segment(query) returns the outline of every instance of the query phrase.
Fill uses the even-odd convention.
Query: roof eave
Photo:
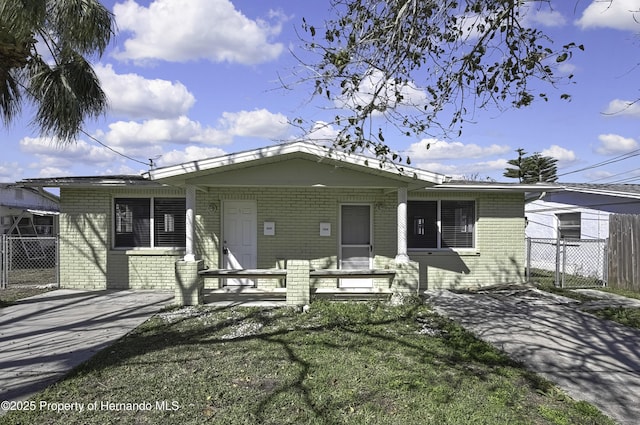
[[[150,170],[142,175],[153,181],[164,180],[170,181],[187,174],[212,170],[229,166],[247,164],[255,161],[266,160],[271,158],[275,159],[280,156],[311,156],[316,158],[320,161],[334,161],[359,169],[366,168],[370,173],[392,175],[401,180],[409,181],[422,180],[429,183],[440,184],[446,181],[448,177],[444,175],[407,166],[403,167],[383,162],[377,159],[354,153],[347,153],[305,142],[295,142],[287,145],[276,145],[253,150],[230,154],[220,157],[206,159]]]
[[[71,177],[59,178],[25,179],[17,183],[27,187],[36,187],[40,188],[49,187],[61,188],[65,187],[82,188],[109,187],[127,187],[133,185],[155,186],[158,187],[164,186],[161,183],[142,178],[139,176],[133,176],[130,178],[79,178]]]
[[[601,190],[589,188],[589,189],[584,188],[566,187],[563,189],[569,192],[571,192],[590,194],[607,196],[622,197],[627,198],[640,199],[640,193],[636,193],[624,192],[608,190]]]
[[[564,190],[561,185],[551,184],[510,184],[506,183],[474,184],[472,183],[468,184],[442,183],[429,188],[424,188],[427,190],[450,191],[497,192],[531,193],[552,192]]]

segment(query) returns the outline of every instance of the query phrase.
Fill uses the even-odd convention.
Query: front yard
[[[71,373],[67,378],[33,398],[35,408],[31,411],[10,413],[1,419],[6,424],[202,424],[427,424],[613,424],[588,403],[573,401],[549,383],[526,371],[487,344],[479,341],[456,325],[436,315],[424,304],[393,306],[380,303],[335,303],[315,302],[307,314],[292,309],[216,308],[209,306],[168,310],[157,316]]]
[[[0,308],[14,304],[17,300],[37,295],[54,289],[56,289],[38,285],[15,285],[11,284],[6,288],[0,288]]]

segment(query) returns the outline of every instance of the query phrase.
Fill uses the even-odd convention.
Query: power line
[[[590,170],[596,168],[625,160],[640,155],[640,149],[636,149],[631,151],[624,154],[619,155],[613,158],[608,159],[595,164],[572,171],[556,175],[559,177],[580,172]]]
[[[106,144],[102,142],[95,137],[86,132],[84,129],[80,129],[79,131],[97,143],[114,153],[132,161],[145,165],[151,168],[154,162],[150,159],[148,163],[134,158],[120,152],[112,148]]]
[[[129,156],[118,151],[107,145],[85,131],[84,129],[80,128],[79,132],[85,135],[100,145],[114,153],[137,163],[142,164],[151,168],[153,167],[153,160],[149,158],[149,162],[144,162]],[[37,98],[30,89],[21,82],[17,81],[18,85],[19,85],[28,93],[35,98]]]
[[[606,176],[595,179],[590,180],[589,183],[592,183],[604,180],[607,180],[617,176],[626,175],[634,171],[639,170],[640,170],[640,168],[636,168],[622,172]],[[607,182],[610,183],[614,183],[612,182]]]

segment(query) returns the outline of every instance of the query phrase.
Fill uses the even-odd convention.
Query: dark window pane
[[[437,248],[438,229],[437,228],[437,201],[408,201],[407,212],[408,220],[407,225],[408,239],[407,237],[408,248]]]
[[[160,247],[184,247],[186,244],[186,202],[184,198],[155,198],[154,203],[155,246]]]
[[[472,248],[474,239],[475,215],[475,201],[441,201],[441,229],[442,235],[441,248]]]
[[[150,247],[150,199],[146,198],[116,198],[114,203],[115,237],[115,247]]]

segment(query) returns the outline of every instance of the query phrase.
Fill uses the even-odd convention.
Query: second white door
[[[225,201],[223,205],[224,212],[223,219],[223,245],[222,249],[223,259],[223,268],[228,269],[255,269],[257,266],[257,210],[255,201]],[[254,279],[236,278],[226,278],[225,286],[239,285],[254,285]]]

